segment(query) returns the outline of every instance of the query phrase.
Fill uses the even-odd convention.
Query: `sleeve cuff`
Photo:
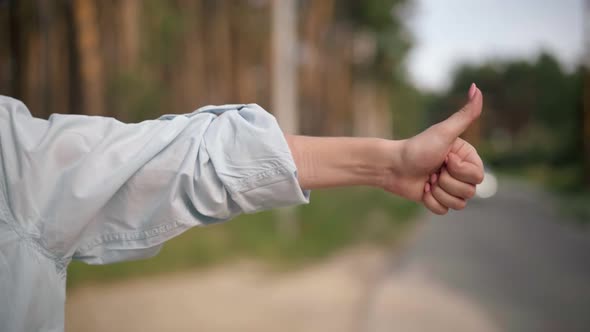
[[[297,172],[295,163],[283,133],[274,117],[256,104],[239,105],[230,105],[204,108],[200,111],[217,115],[205,135],[206,146],[217,174],[232,198],[244,213],[249,213],[294,205],[309,203],[310,192],[301,188],[297,179]]]
[[[252,213],[264,210],[289,206],[309,203],[310,191],[301,189],[297,179],[296,171],[284,168],[282,169],[270,170],[259,175],[252,179],[244,179],[249,183],[245,186],[250,189],[230,193],[234,201],[242,208],[245,213]]]

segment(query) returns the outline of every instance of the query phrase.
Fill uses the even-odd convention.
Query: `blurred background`
[[[170,113],[187,113],[205,104],[257,103],[275,115],[286,132],[325,136],[344,135],[406,138],[449,115],[463,105],[470,82],[475,82],[486,96],[483,116],[464,136],[478,148],[488,170],[478,198],[464,211],[435,218],[416,205],[367,187],[313,192],[313,204],[298,208],[243,216],[231,222],[192,230],[169,242],[158,256],[149,260],[93,267],[73,262],[68,271],[67,331],[590,331],[590,147],[590,0],[467,1],[405,0],[0,0],[0,93],[22,99],[35,116],[46,118],[53,112],[111,116],[130,123]]]

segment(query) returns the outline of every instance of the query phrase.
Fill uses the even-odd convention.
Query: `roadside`
[[[363,324],[368,287],[381,273],[389,258],[382,249],[359,247],[346,251],[320,264],[309,265],[305,268],[287,273],[273,271],[258,263],[246,261],[216,267],[206,271],[190,271],[169,275],[122,281],[109,284],[86,285],[69,291],[66,309],[66,330],[70,332],[83,331],[141,332],[160,331],[289,331],[358,331],[359,326]]]
[[[392,326],[403,327],[402,331],[414,331],[408,322],[423,322],[419,326],[435,330],[439,327],[459,326],[468,328],[453,331],[495,332],[487,316],[469,301],[440,284],[417,273],[412,273],[381,289],[377,299],[369,298],[375,285],[385,274],[391,259],[391,253],[383,249],[362,246],[347,250],[322,263],[310,265],[303,269],[286,273],[278,272],[258,263],[246,261],[216,267],[206,271],[190,271],[169,275],[78,287],[69,293],[66,308],[66,330],[70,332],[110,331],[114,332],[196,331],[241,332],[245,331],[268,332],[338,331],[345,332],[390,330]],[[379,322],[380,325],[367,326],[368,322]]]

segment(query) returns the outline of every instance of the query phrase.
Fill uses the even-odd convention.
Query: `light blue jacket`
[[[34,118],[20,101],[0,95],[0,331],[62,331],[64,327],[65,282],[68,263],[74,258],[92,264],[103,264],[152,256],[156,254],[164,242],[194,226],[224,221],[240,214],[308,202],[308,192],[301,190],[296,177],[296,167],[285,139],[273,116],[255,104],[243,105],[208,106],[186,115],[165,115],[159,119],[133,124],[122,123],[112,118],[54,114],[47,120]]]

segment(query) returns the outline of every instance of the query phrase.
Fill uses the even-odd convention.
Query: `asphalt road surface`
[[[368,307],[366,331],[519,331],[590,331],[590,232],[567,220],[549,195],[526,184],[505,181],[500,183],[499,193],[491,199],[473,202],[466,210],[441,217],[429,216],[407,242],[404,250],[393,257],[391,265],[376,284],[371,294]]]

